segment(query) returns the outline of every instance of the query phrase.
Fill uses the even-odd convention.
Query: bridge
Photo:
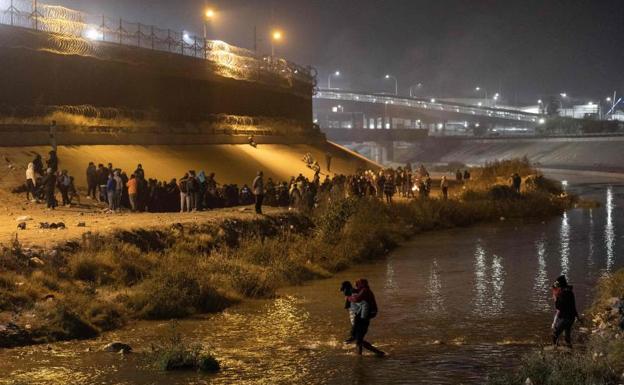
[[[530,128],[543,123],[542,115],[522,111],[513,109],[479,106],[448,102],[443,100],[406,97],[382,94],[374,94],[349,91],[320,89],[314,97],[314,109],[316,123],[322,128],[342,128],[393,129],[398,128],[440,130],[447,129],[449,125],[462,125],[466,128],[471,127],[500,126]]]
[[[533,129],[544,122],[544,116],[514,109],[463,104],[441,100],[405,97],[385,94],[374,94],[341,90],[320,89],[314,97],[314,119],[329,139],[344,145],[382,163],[394,161],[400,153],[408,153],[430,136],[472,135],[485,132],[488,128],[504,128],[512,130],[524,131]]]

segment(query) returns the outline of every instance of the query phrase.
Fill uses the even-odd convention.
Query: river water
[[[178,329],[190,341],[199,342],[212,348],[224,367],[220,374],[164,373],[148,367],[142,354],[121,355],[96,351],[106,342],[121,340],[143,352],[170,327],[167,322],[141,322],[91,341],[70,342],[0,351],[0,384],[433,384],[482,384],[489,371],[512,368],[522,354],[548,341],[553,311],[549,296],[550,283],[563,271],[575,288],[579,310],[590,305],[594,283],[602,276],[623,266],[624,232],[624,179],[609,179],[602,177],[573,177],[560,174],[557,178],[569,180],[567,189],[602,202],[601,208],[572,210],[561,217],[534,223],[500,223],[426,234],[416,237],[380,262],[355,267],[332,278],[282,290],[278,299],[245,302],[220,314],[180,321]],[[385,359],[354,355],[352,346],[342,344],[350,326],[339,290],[340,281],[367,277],[379,301],[380,314],[372,321],[368,339],[389,353]]]

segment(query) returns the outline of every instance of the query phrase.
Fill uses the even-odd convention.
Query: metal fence
[[[182,32],[160,28],[150,25],[102,16],[95,16],[64,7],[41,3],[36,0],[0,0],[0,24],[23,27],[82,39],[86,41],[115,43],[116,44],[172,53],[210,61],[218,66],[220,75],[249,80],[266,79],[267,76],[285,80],[291,85],[293,80],[316,86],[316,75],[313,68],[300,66],[284,59],[271,56],[259,56],[250,50],[230,45],[222,41],[208,40]]]

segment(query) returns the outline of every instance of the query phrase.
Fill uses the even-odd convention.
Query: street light
[[[215,10],[211,8],[207,8],[204,13],[204,21],[203,25],[204,29],[204,40],[207,40],[207,38],[208,22],[209,22],[213,20],[215,16]]]
[[[397,78],[391,75],[387,74],[385,75],[385,79],[393,79],[395,82],[395,95],[398,95],[398,82]]]
[[[483,91],[484,93],[484,99],[488,99],[488,94],[486,89],[484,88],[479,87],[481,86],[477,86],[476,88],[475,86],[475,91],[478,92]]]
[[[271,47],[271,55],[272,57],[275,56],[275,43],[282,41],[283,37],[283,33],[279,30],[275,30],[272,32]]]
[[[332,76],[339,77],[341,75],[340,71],[335,71],[334,73],[330,73],[328,77],[328,89],[331,89],[331,80]]]

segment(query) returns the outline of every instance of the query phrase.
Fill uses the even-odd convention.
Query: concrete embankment
[[[181,145],[103,145],[59,146],[60,169],[68,169],[70,174],[75,176],[78,187],[85,186],[85,171],[89,161],[106,164],[111,162],[114,167],[122,169],[129,173],[136,169],[137,164],[141,163],[145,167],[147,177],[167,180],[180,177],[189,170],[203,170],[216,173],[217,180],[222,183],[250,184],[258,170],[263,170],[266,176],[278,181],[286,180],[301,173],[312,179],[313,172],[302,159],[306,153],[310,153],[321,165],[323,173],[327,173],[326,154],[331,153],[331,173],[353,174],[358,168],[376,168],[377,165],[341,147],[328,142],[320,142],[308,144],[260,144],[255,148],[247,144]],[[35,153],[39,153],[45,158],[50,148],[46,146],[33,146],[29,147],[0,147],[0,158],[5,164],[5,170],[0,177],[0,190],[7,190],[24,182],[25,167],[32,159]]]
[[[566,169],[608,172],[624,172],[624,136],[612,136],[610,137],[538,138],[508,138],[476,139],[430,138],[415,145],[407,152],[402,155],[400,161],[406,161],[434,163],[463,163],[471,165],[480,165],[489,161],[518,158],[526,156],[531,162],[543,168],[556,169]]]

